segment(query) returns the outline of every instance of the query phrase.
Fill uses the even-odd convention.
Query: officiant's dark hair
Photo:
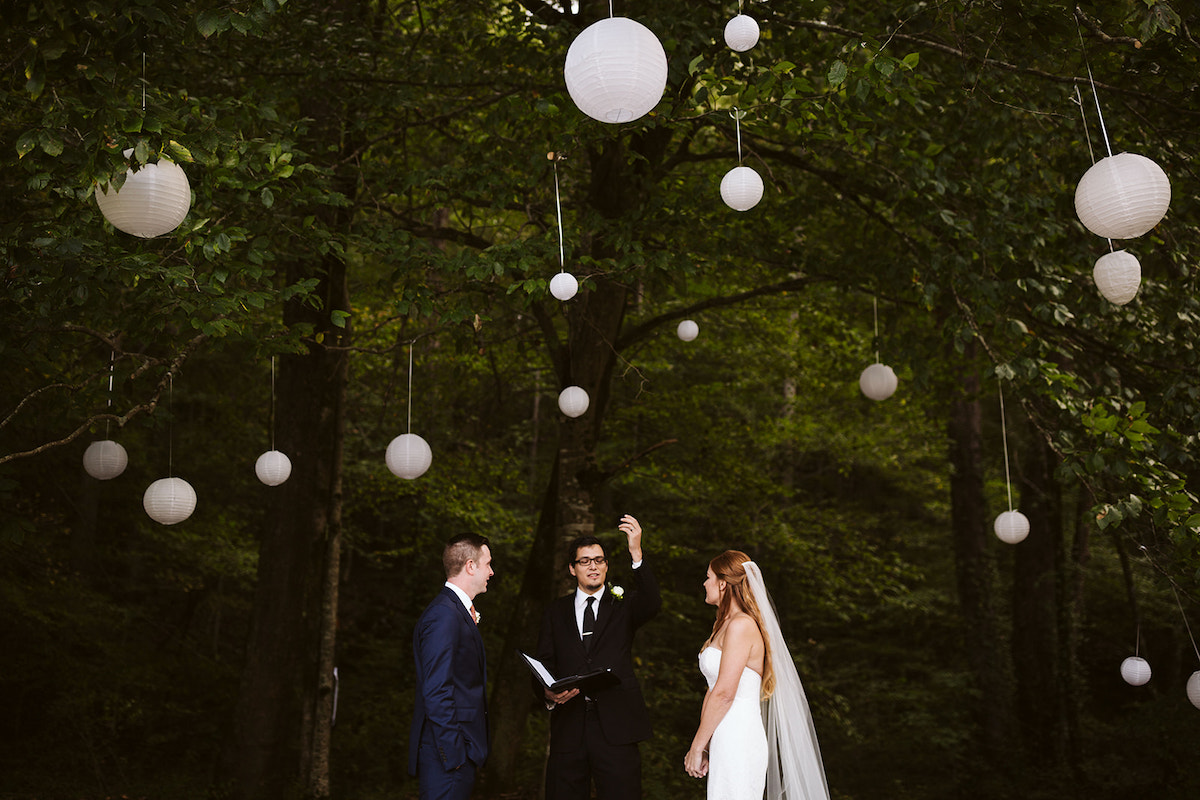
[[[569,560],[572,564],[578,556],[579,549],[590,546],[596,545],[600,546],[605,553],[607,552],[602,542],[595,535],[584,535],[578,537],[572,541],[569,551],[571,556]]]

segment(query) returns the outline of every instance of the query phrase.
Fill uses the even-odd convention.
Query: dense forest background
[[[635,514],[664,591],[664,612],[639,634],[636,656],[657,733],[642,749],[648,798],[703,797],[681,766],[704,692],[695,657],[713,621],[700,587],[710,557],[737,546],[761,562],[807,690],[834,798],[1195,798],[1200,791],[1194,748],[1200,715],[1184,688],[1200,661],[1189,622],[1200,621],[1200,492],[1196,186],[1200,16],[1183,2],[744,2],[763,30],[755,49],[734,54],[721,39],[734,0],[616,0],[612,11],[642,22],[664,43],[670,70],[662,102],[642,120],[606,126],[578,112],[563,86],[562,63],[573,37],[610,10],[602,0],[46,1],[3,5],[4,87],[0,117],[0,653],[0,796],[15,798],[415,798],[406,770],[413,622],[441,583],[441,543],[466,529],[492,538],[496,575],[479,605],[489,658],[494,746],[478,797],[537,798],[546,747],[546,720],[514,650],[531,647],[543,604],[566,588],[565,542],[592,530],[609,543],[614,584],[630,579],[615,521]],[[1072,206],[1078,178],[1111,148],[1152,157],[1172,179],[1172,208],[1155,230],[1128,243],[1144,273],[1136,300],[1117,307],[1097,294],[1090,268],[1111,244],[1082,228]],[[92,193],[135,164],[170,158],[185,168],[194,197],[189,216],[174,233],[142,240],[111,228]],[[168,474],[187,479],[199,497],[193,516],[169,527],[142,510],[145,487]],[[389,440],[411,429],[431,443],[433,466],[416,481],[393,477],[383,462]],[[739,152],[767,183],[763,202],[746,213],[727,208],[717,187]],[[130,464],[117,479],[96,481],[80,465],[87,444],[110,437],[126,447]],[[862,396],[857,376],[877,359],[896,368],[900,389],[883,403]],[[292,478],[273,488],[255,479],[254,459],[274,446],[292,459]],[[1010,494],[1032,531],[1014,547],[990,532]],[[566,267],[582,284],[569,302],[550,297],[547,282],[559,271],[558,174]],[[588,413],[567,419],[555,399],[570,384],[589,391]],[[1154,668],[1148,685],[1126,685],[1118,668],[1136,652]],[[700,325],[694,342],[674,333],[684,318]]]

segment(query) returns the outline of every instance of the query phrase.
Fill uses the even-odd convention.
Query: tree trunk
[[[1033,455],[1028,473],[1013,481],[1022,484],[1021,503],[1030,522],[1030,535],[1015,547],[1013,586],[1013,624],[1012,645],[1016,695],[1016,707],[1021,742],[1031,763],[1044,768],[1066,763],[1066,709],[1062,683],[1067,677],[1063,671],[1063,657],[1068,646],[1067,630],[1060,630],[1059,576],[1062,572],[1062,511],[1061,494],[1053,475],[1053,454],[1045,443],[1037,442],[1027,449]]]
[[[284,314],[287,324],[312,323],[318,340],[309,343],[308,354],[283,356],[280,366],[278,447],[293,461],[290,479],[276,489],[272,513],[259,550],[258,581],[230,751],[235,796],[244,800],[293,796],[323,797],[328,795],[328,758],[333,649],[334,645],[341,514],[341,448],[348,366],[346,353],[326,346],[347,344],[349,332],[329,326],[330,310],[348,308],[345,267],[327,260],[321,286],[324,301],[320,310],[289,302]],[[298,280],[303,267],[294,265],[288,278]]]
[[[961,609],[963,615],[966,652],[980,698],[976,703],[974,712],[986,763],[995,763],[1002,758],[1007,739],[1009,696],[996,617],[994,568],[987,554],[989,531],[981,458],[982,414],[979,398],[980,381],[973,365],[975,345],[968,345],[960,391],[950,408],[949,431],[950,442],[952,525],[955,547],[956,578]]]

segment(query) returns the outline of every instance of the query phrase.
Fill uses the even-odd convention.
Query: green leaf
[[[846,79],[848,72],[848,68],[844,61],[837,60],[830,68],[827,74],[827,79],[832,87],[840,86]]]
[[[341,310],[333,310],[330,315],[332,324],[336,327],[341,328],[345,328],[347,320],[352,316],[349,312]]]
[[[274,196],[269,187],[264,187],[260,193],[260,199],[264,207],[269,208],[274,204]]]
[[[196,16],[195,22],[197,30],[203,37],[207,38],[220,31],[228,28],[228,15],[218,10],[211,9],[202,11]]]
[[[19,158],[22,158],[30,152],[37,146],[38,138],[38,131],[28,131],[19,137],[16,144],[16,148]]]

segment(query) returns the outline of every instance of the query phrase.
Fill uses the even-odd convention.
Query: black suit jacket
[[[661,603],[657,582],[648,563],[644,559],[641,566],[633,572],[635,588],[618,601],[608,588],[600,602],[591,652],[585,652],[578,630],[574,608],[575,593],[556,599],[545,611],[536,656],[556,678],[607,668],[612,669],[620,679],[620,683],[595,693],[596,708],[603,733],[610,744],[629,744],[650,738],[651,728],[642,692],[633,668],[632,647],[635,631],[658,613]],[[551,750],[568,751],[582,747],[586,698],[581,694],[551,712]],[[544,688],[535,681],[535,691],[544,701]]]

